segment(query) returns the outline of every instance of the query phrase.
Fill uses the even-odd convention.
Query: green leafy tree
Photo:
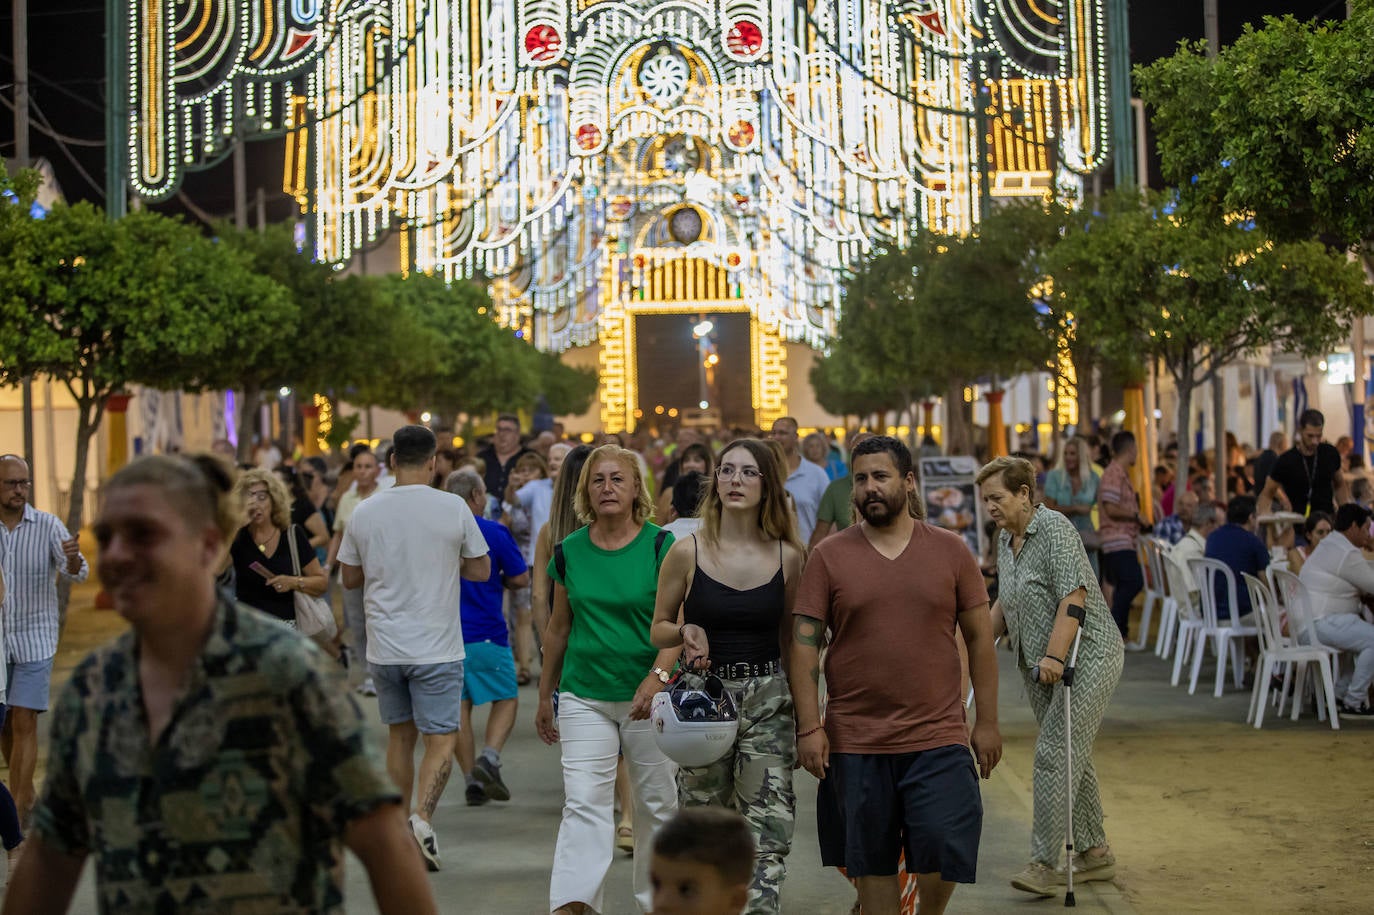
[[[1353,318],[1374,311],[1374,301],[1358,267],[1316,241],[1274,242],[1250,222],[1213,220],[1198,214],[1186,218],[1175,209],[1173,195],[1151,194],[1144,200],[1132,189],[1106,196],[1095,213],[1074,224],[1050,253],[1047,265],[1054,279],[1055,307],[1081,317],[1084,330],[1093,335],[1108,362],[1139,367],[1144,359],[1159,359],[1173,379],[1178,391],[1179,467],[1187,466],[1192,393],[1232,360],[1271,346],[1306,355],[1322,351],[1347,335]]]
[[[0,220],[0,384],[14,384],[26,376],[44,374],[63,384],[77,404],[78,422],[68,527],[81,528],[90,441],[98,429],[109,396],[135,383],[162,388],[198,390],[213,382],[228,351],[250,359],[260,344],[252,326],[234,309],[245,300],[270,303],[278,294],[275,286],[180,222],[145,210],[111,223],[98,209],[83,203],[55,207],[42,220]]]
[[[588,410],[596,393],[599,381],[595,369],[566,366],[556,354],[546,352],[521,344],[533,364],[539,392],[543,394],[550,411],[556,415],[580,414]]]
[[[1264,232],[1281,241],[1321,236],[1347,247],[1359,246],[1369,266],[1374,228],[1374,2],[1360,0],[1347,21],[1335,23],[1301,22],[1292,17],[1266,18],[1262,28],[1247,27],[1242,37],[1210,59],[1201,43],[1183,43],[1175,54],[1135,71],[1140,92],[1150,106],[1165,178],[1180,188],[1182,205],[1216,214],[1240,213],[1253,216]]]

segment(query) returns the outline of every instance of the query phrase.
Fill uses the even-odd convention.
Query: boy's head
[[[735,812],[717,807],[684,808],[655,835],[650,871],[653,888],[653,910],[656,915],[739,915],[747,903],[748,889],[754,873],[755,846],[746,821]]]

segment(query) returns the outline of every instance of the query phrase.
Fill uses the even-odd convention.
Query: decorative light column
[[[1002,390],[990,390],[984,395],[988,405],[988,456],[991,459],[1008,455],[1007,440],[1007,433],[1003,417],[1002,402],[1006,392]]]

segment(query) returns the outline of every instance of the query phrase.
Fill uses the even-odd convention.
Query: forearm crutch
[[[1072,762],[1072,726],[1071,695],[1076,669],[1076,661],[1086,614],[1084,607],[1072,605],[1067,608],[1067,614],[1078,622],[1072,647],[1062,677],[1064,706],[1066,801],[1067,810],[1066,823],[1066,876],[1067,882],[1064,907],[1076,907],[1074,890],[1074,859],[1073,814],[1074,788]],[[1036,677],[1038,681],[1040,673],[1037,666]]]

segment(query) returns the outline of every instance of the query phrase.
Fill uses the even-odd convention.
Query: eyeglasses
[[[260,502],[269,500],[269,492],[266,490],[257,490],[255,491],[250,491],[245,494],[245,501],[252,502]]]
[[[737,467],[727,464],[717,468],[716,475],[720,480],[728,480],[740,477],[746,482],[756,482],[761,479],[762,473],[757,467],[749,466]]]
[[[32,483],[31,479],[20,479],[16,480],[0,480],[0,486],[11,489],[24,489],[30,487]]]

